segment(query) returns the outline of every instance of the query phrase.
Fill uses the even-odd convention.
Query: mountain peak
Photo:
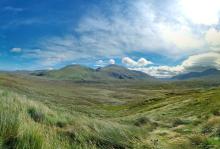
[[[128,69],[128,68],[118,65],[112,64],[105,67],[99,68],[98,68],[95,70],[89,67],[84,66],[80,65],[74,65],[76,64],[72,65],[69,65],[58,70],[54,70],[46,72],[45,72],[40,76],[44,76],[53,78],[57,79],[76,80],[86,80],[93,81],[102,80],[116,80],[118,79],[141,80],[139,79],[144,80],[142,79],[150,80],[154,79],[154,78],[142,72],[131,70]]]
[[[212,76],[220,76],[220,70],[219,70],[215,68],[212,68],[205,70],[201,72],[190,72],[185,74],[181,74],[173,77],[172,79],[182,80],[193,79],[205,77]]]
[[[212,68],[208,69],[202,72],[206,72],[213,73],[219,72],[219,70],[215,68]]]
[[[121,70],[125,70],[126,69],[127,71],[127,68],[119,65],[113,64],[109,64],[111,65],[108,65],[104,67],[98,68],[100,70],[114,70],[112,69],[116,70],[114,69]]]
[[[73,68],[89,68],[87,67],[82,65],[76,64],[71,64],[73,65],[68,65],[60,69]]]

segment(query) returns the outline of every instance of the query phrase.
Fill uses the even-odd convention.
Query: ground
[[[132,148],[167,149],[194,149],[220,148],[220,87],[216,84],[206,84],[194,85],[195,82],[146,82],[130,81],[108,82],[78,82],[57,80],[21,75],[2,73],[0,77],[0,146],[3,148],[35,148],[37,149],[44,148],[48,149],[53,148],[89,148],[117,149]]]

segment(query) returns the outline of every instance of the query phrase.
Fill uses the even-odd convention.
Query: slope
[[[195,79],[206,79],[210,78],[211,79],[216,79],[214,78],[219,79],[220,77],[220,71],[216,69],[210,69],[200,72],[192,72],[184,74],[178,75],[173,77],[172,79],[179,80]]]
[[[104,81],[109,80],[107,81],[116,80],[157,80],[152,77],[144,73],[136,71],[130,70],[124,67],[116,65],[110,65],[102,68],[94,69],[87,67],[79,65],[70,65],[63,68],[57,70],[45,71],[36,71],[30,74],[33,75],[38,76],[42,76],[50,78],[58,79],[63,80],[86,81]]]

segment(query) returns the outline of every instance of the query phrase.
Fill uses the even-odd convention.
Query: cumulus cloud
[[[145,59],[146,58],[141,58],[137,61],[137,65],[140,66],[146,66],[154,63],[152,63],[152,62]]]
[[[122,57],[122,63],[128,66],[129,67],[141,67],[146,66],[154,63],[152,63],[152,62],[147,60],[143,58],[141,58],[137,61],[134,60],[128,57],[124,57],[123,59]]]
[[[114,59],[110,59],[108,63],[111,64],[115,64],[115,60]]]
[[[12,48],[10,51],[14,53],[19,53],[23,50],[20,48]]]
[[[220,69],[220,53],[213,52],[209,52],[207,53],[200,54],[194,55],[189,57],[185,60],[179,65],[175,66],[157,66],[147,67],[139,68],[141,67],[129,68],[131,69],[141,71],[156,77],[162,78],[166,78],[174,76],[182,73],[195,72],[200,72],[211,68]]]
[[[113,59],[109,59],[108,61],[106,60],[100,60],[96,61],[95,67],[96,66],[97,67],[103,67],[110,64],[115,64],[115,60]]]
[[[138,63],[132,59],[128,57],[124,57],[123,59],[122,57],[122,63],[129,66],[134,66]]]
[[[96,66],[97,67],[101,67],[105,65],[105,62],[103,60],[100,60],[96,61],[95,67]]]

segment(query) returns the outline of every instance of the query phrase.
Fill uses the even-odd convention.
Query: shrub
[[[45,117],[45,116],[42,112],[35,110],[37,109],[33,107],[28,109],[28,113],[32,119],[36,122],[40,122],[44,121]]]
[[[15,148],[18,141],[17,138],[14,138],[13,137],[5,139],[3,143],[2,142],[2,147],[7,149],[11,149]]]
[[[218,129],[220,122],[220,117],[211,117],[202,128],[202,133],[206,134],[215,132],[216,130],[217,129]]]
[[[209,143],[207,138],[205,136],[201,135],[194,135],[190,137],[190,140],[193,146],[196,146],[198,148],[205,149],[209,149],[211,147]]]
[[[218,126],[218,129],[217,127],[213,135],[219,137],[220,137],[220,126]]]
[[[56,126],[61,127],[59,128],[63,128],[68,124],[66,122],[58,121],[56,124]]]
[[[151,122],[149,118],[145,117],[140,117],[142,118],[138,118],[134,124],[134,125],[139,126],[146,125],[144,124],[149,124]]]
[[[214,109],[212,112],[212,114],[216,116],[220,116],[220,112],[219,109]]]
[[[188,122],[178,118],[177,118],[173,120],[172,126],[175,127],[179,126],[180,125],[188,124]]]
[[[207,134],[213,132],[213,127],[211,125],[205,124],[207,125],[203,126],[202,131],[203,134]]]

